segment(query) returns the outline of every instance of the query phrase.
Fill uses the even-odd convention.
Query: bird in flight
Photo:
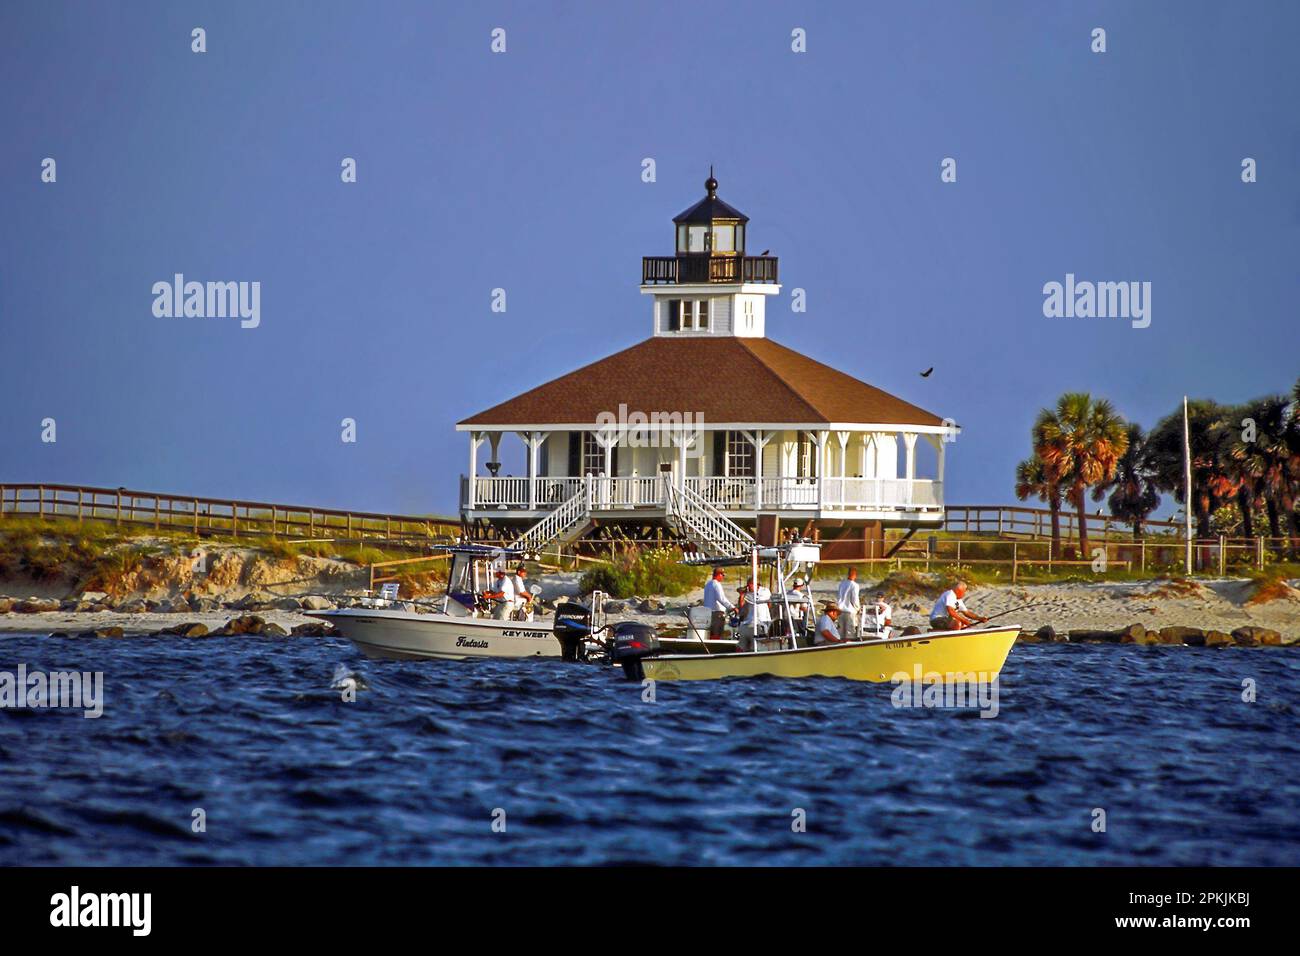
[[[770,249],[766,249],[759,255],[764,256],[766,256],[770,254]]]
[[[918,374],[922,377],[929,377],[935,368],[931,367],[926,370]]]

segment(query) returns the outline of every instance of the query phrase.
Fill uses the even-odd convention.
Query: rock
[[[216,599],[210,597],[196,596],[190,596],[188,603],[191,611],[202,613],[210,612],[219,609],[220,605]]]
[[[125,636],[123,628],[119,626],[108,626],[84,632],[77,636],[88,638],[122,638]]]
[[[8,613],[12,611],[15,603],[11,598],[0,598],[0,613]]]
[[[13,603],[12,610],[16,613],[42,613],[59,611],[61,606],[59,601],[50,599],[31,598]]]
[[[1120,643],[1122,638],[1121,632],[1098,630],[1069,630],[1068,635],[1069,643],[1079,643],[1083,642],[1096,643]]]
[[[289,636],[289,632],[279,625],[273,622],[265,624],[260,635],[270,637],[285,637]]]
[[[78,600],[83,602],[98,603],[107,601],[108,597],[107,593],[100,591],[86,591],[81,593]]]
[[[220,629],[216,633],[223,636],[244,635],[256,635],[261,634],[266,626],[265,620],[260,616],[249,614],[231,619]]]
[[[113,610],[121,613],[136,614],[146,612],[147,608],[146,603],[140,599],[131,599],[115,606]]]
[[[660,612],[665,609],[662,602],[654,598],[646,598],[639,603],[639,610],[644,613]]]
[[[194,638],[205,637],[209,635],[209,630],[207,626],[199,622],[188,622],[168,626],[157,633],[161,635],[170,635]]]
[[[1036,639],[1041,642],[1056,642],[1058,638],[1056,631],[1051,625],[1044,625],[1035,632]]]
[[[1257,626],[1243,626],[1231,631],[1231,638],[1240,646],[1255,646],[1260,645],[1279,646],[1283,643],[1281,633],[1275,630]]]
[[[1158,634],[1160,643],[1165,644],[1195,646],[1205,646],[1205,632],[1199,628],[1179,626],[1167,626],[1159,630]]]
[[[273,603],[273,608],[277,610],[292,611],[299,611],[302,606],[299,598],[288,596],[277,598]]]
[[[331,610],[335,608],[334,602],[322,596],[316,595],[308,595],[301,599],[301,608],[308,610]]]
[[[1205,647],[1216,647],[1229,646],[1233,644],[1233,640],[1231,636],[1225,632],[1214,630],[1205,631],[1204,640]]]
[[[261,610],[274,609],[277,601],[277,596],[268,592],[259,590],[250,592],[232,606],[236,610]]]
[[[1021,629],[1016,639],[1017,643],[1037,643],[1041,640],[1036,632]]]
[[[292,636],[308,637],[322,637],[334,635],[334,629],[329,625],[320,621],[301,624],[292,628],[290,632]]]
[[[1121,643],[1129,643],[1141,645],[1152,645],[1160,643],[1156,632],[1148,631],[1141,623],[1134,623],[1120,631]]]
[[[73,599],[67,599],[60,602],[59,610],[65,612],[73,612],[77,610],[78,604],[79,602]]]
[[[625,602],[621,601],[606,601],[604,605],[606,613],[613,614],[620,614],[625,612],[627,606]]]

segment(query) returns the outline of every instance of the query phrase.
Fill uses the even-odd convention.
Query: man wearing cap
[[[500,620],[507,620],[514,606],[516,595],[513,583],[503,567],[497,567],[495,574],[495,579],[492,588],[484,592],[484,597],[492,601],[492,618]]]
[[[724,633],[728,613],[734,610],[734,606],[726,597],[723,583],[725,578],[723,569],[715,566],[710,580],[705,584],[703,601],[704,607],[712,612],[709,628],[709,634],[711,638],[721,638]]]

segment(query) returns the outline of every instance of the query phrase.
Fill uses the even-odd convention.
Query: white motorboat
[[[330,623],[368,657],[386,659],[439,659],[560,657],[560,644],[549,625],[525,620],[493,617],[491,604],[483,598],[488,573],[524,556],[510,549],[471,545],[448,546],[451,564],[445,596],[428,611],[420,610],[421,604],[396,600],[395,594],[364,601],[361,606],[306,613]],[[535,595],[541,591],[535,586],[529,590]]]

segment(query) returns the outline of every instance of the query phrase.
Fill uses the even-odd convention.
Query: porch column
[[[836,431],[836,436],[839,446],[839,490],[838,503],[842,509],[845,501],[845,489],[847,473],[847,446],[851,433],[847,431]]]
[[[757,429],[752,432],[742,433],[752,443],[755,451],[755,485],[754,504],[755,510],[761,510],[763,506],[763,494],[762,490],[763,478],[763,464],[764,450],[772,439],[772,434]]]
[[[477,453],[479,446],[484,442],[484,432],[470,432],[468,488],[466,505],[468,510],[474,510],[476,505],[476,485]]]
[[[903,433],[906,450],[906,461],[905,472],[907,481],[906,492],[906,503],[910,505],[913,501],[913,483],[915,476],[915,447],[918,433]]]
[[[817,431],[813,433],[817,446],[817,508],[819,512],[823,510],[825,489],[826,461],[826,448],[829,435],[829,431]]]
[[[539,449],[549,436],[549,433],[535,432],[525,432],[519,434],[526,444],[528,458],[527,467],[529,489],[528,496],[528,506],[530,510],[536,510],[538,503],[537,487],[538,489],[537,458]]]
[[[603,477],[601,483],[600,499],[602,504],[607,507],[611,504],[612,494],[614,488],[613,461],[613,449],[618,442],[618,433],[615,427],[603,427],[598,429],[593,433],[596,441],[604,453]]]

